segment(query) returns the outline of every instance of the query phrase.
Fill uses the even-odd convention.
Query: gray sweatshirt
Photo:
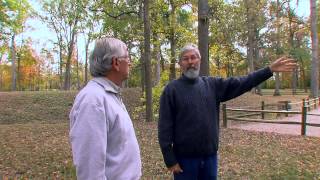
[[[141,174],[141,161],[139,148],[132,122],[120,96],[120,88],[106,78],[94,78],[80,91],[76,97],[73,107],[70,113],[70,140],[72,148],[73,158],[78,180],[136,180],[140,178]]]

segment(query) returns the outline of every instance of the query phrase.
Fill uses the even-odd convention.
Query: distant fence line
[[[279,89],[279,93],[282,95],[294,95],[292,94],[299,95],[305,95],[310,94],[310,90],[308,89],[297,89],[294,91],[291,89]],[[274,94],[275,89],[261,89],[261,93],[264,95],[270,95]]]
[[[307,112],[320,107],[320,98],[319,97],[312,99],[304,99],[301,101],[293,103],[289,101],[281,101],[277,104],[266,104],[263,100],[259,109],[251,109],[254,108],[258,108],[251,106],[250,109],[238,108],[227,108],[227,104],[223,104],[222,108],[223,114],[223,125],[226,129],[228,125],[228,120],[238,121],[251,122],[265,123],[282,124],[292,124],[301,125],[301,135],[306,135],[306,126],[320,127],[320,124],[312,123],[307,123],[307,116],[320,116],[320,114],[309,113]],[[301,114],[301,122],[272,120],[265,120],[265,114],[268,113],[280,114],[284,114],[287,118],[289,114]],[[248,114],[235,115],[231,116],[227,115],[227,111],[230,112],[243,112]],[[279,110],[266,110],[265,108],[272,106],[277,106]],[[292,106],[299,106],[302,110],[292,110]],[[261,116],[261,119],[257,119],[249,118],[248,117],[252,116]]]

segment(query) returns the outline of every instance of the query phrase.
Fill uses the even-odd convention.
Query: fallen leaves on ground
[[[75,179],[75,172],[72,162],[71,150],[68,137],[68,114],[76,92],[24,92],[22,93],[0,93],[0,178],[4,175],[22,177],[34,177],[31,179],[46,179],[55,177],[59,179]],[[252,132],[242,130],[221,128],[220,136],[219,167],[219,173],[220,179],[320,179],[320,138],[305,137],[301,136],[279,135],[270,133]],[[136,119],[133,121],[140,147],[143,167],[143,174],[142,179],[148,180],[153,179],[170,179],[171,175],[164,165],[162,157],[157,140],[157,121],[145,123],[143,119]],[[227,103],[231,106],[259,105],[261,98],[270,103],[278,101],[280,97],[262,96],[246,94],[241,97]],[[131,115],[134,111],[134,107],[138,105],[141,93],[134,88],[123,92],[124,100]],[[301,96],[292,97],[300,101]]]

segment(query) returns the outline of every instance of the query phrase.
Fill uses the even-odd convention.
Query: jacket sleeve
[[[176,164],[177,162],[174,152],[173,147],[173,141],[174,121],[174,117],[175,117],[173,100],[170,95],[168,85],[163,92],[160,98],[159,120],[158,123],[158,138],[161,150],[164,160],[165,163],[167,167],[170,167]]]
[[[251,73],[246,76],[238,77],[233,77],[225,79],[219,78],[216,82],[215,86],[218,97],[220,102],[228,101],[229,100],[239,96],[246,92],[251,90],[254,87],[258,85],[264,81],[270,78],[273,74],[269,67],[264,68]]]
[[[102,107],[96,104],[92,103],[82,103],[78,109],[72,111],[70,115],[71,124],[70,125],[70,139],[72,148],[73,158],[74,163],[76,168],[77,178],[79,180],[88,180],[92,179],[107,180],[106,175],[105,163],[106,159],[107,139],[108,130],[107,125],[106,116]]]

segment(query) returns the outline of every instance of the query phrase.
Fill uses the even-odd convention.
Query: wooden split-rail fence
[[[246,109],[242,108],[228,108],[226,104],[222,104],[223,121],[223,125],[226,129],[228,125],[228,121],[232,120],[233,121],[251,122],[262,123],[286,124],[292,124],[301,125],[301,135],[306,135],[306,126],[320,127],[320,114],[310,113],[307,112],[320,107],[320,97],[312,99],[304,99],[298,102],[292,103],[289,101],[280,101],[276,106],[278,107],[277,110],[267,110],[266,108],[269,106],[275,106],[275,104],[267,104],[263,101],[261,102],[261,106],[257,109],[250,108]],[[301,122],[294,121],[282,120],[276,120],[274,119],[270,120],[266,120],[265,115],[269,113],[280,115],[283,114],[287,117],[291,114],[301,114]],[[307,122],[307,116],[319,116],[319,123],[311,123]],[[229,116],[227,112],[235,112],[246,113],[248,114],[233,115]],[[292,110],[292,106],[298,106],[302,110]],[[260,119],[248,118],[253,116],[260,116]]]

